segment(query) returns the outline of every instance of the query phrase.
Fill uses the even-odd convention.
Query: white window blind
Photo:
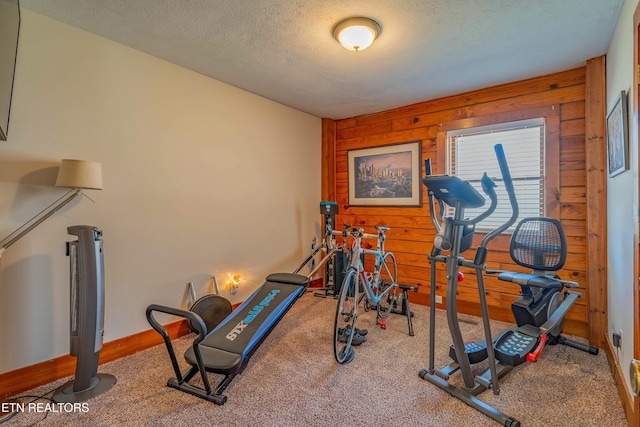
[[[498,207],[494,213],[476,226],[476,230],[482,232],[489,231],[506,222],[511,215],[512,211],[494,150],[494,145],[502,143],[512,177],[520,211],[519,219],[526,217],[544,215],[544,119],[535,119],[447,132],[448,146],[448,174],[457,176],[471,183],[488,200],[483,208],[468,209],[464,212],[466,217],[473,218],[488,208],[490,202],[481,188],[480,179],[485,171],[497,183]]]

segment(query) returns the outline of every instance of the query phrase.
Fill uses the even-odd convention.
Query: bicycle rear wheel
[[[357,272],[355,268],[350,268],[345,276],[341,287],[339,300],[337,306],[334,327],[334,355],[337,362],[341,364],[347,363],[354,359],[355,354],[352,345],[357,317],[358,291],[358,283]]]

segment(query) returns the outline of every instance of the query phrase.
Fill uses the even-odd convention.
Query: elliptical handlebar
[[[480,181],[482,190],[490,200],[490,205],[476,217],[466,220],[463,213],[465,208],[479,208],[485,205],[487,199],[480,192],[467,181],[463,181],[458,176],[438,175],[432,175],[431,159],[425,159],[425,169],[426,177],[422,180],[428,190],[430,217],[439,236],[446,242],[450,232],[448,227],[467,227],[471,228],[494,213],[498,205],[498,197],[495,189],[496,184],[485,172]],[[496,144],[494,148],[500,171],[509,199],[512,211],[511,217],[503,224],[486,234],[478,247],[484,249],[491,240],[514,224],[519,215],[519,210],[512,178],[502,144]],[[455,209],[455,217],[444,217],[445,203]],[[437,200],[440,212],[436,212],[435,204]]]
[[[496,185],[488,175],[484,173],[481,179],[481,184],[483,192],[488,196],[491,202],[490,206],[482,213],[472,219],[451,219],[452,224],[462,225],[466,226],[475,225],[491,215],[497,207],[498,199],[495,190]],[[444,203],[440,198],[435,195],[433,191],[429,188],[428,193],[430,212],[430,217],[435,228],[439,232],[442,226],[443,221]],[[427,177],[432,175],[431,163],[431,159],[425,159],[425,171]],[[472,192],[477,195],[476,197],[481,197],[474,188],[467,184]],[[438,203],[439,209],[436,214],[434,199]],[[456,176],[455,180],[460,180]],[[483,202],[477,207],[482,206]]]
[[[435,229],[439,232],[441,227],[440,223],[441,224],[443,220],[444,205],[441,199],[436,199],[432,191],[428,189],[428,196],[430,212],[430,217]],[[431,159],[427,158],[425,161],[425,176],[432,176],[432,170]],[[439,208],[438,214],[436,212],[435,205],[433,200],[437,200]]]
[[[485,235],[480,245],[482,247],[486,247],[491,240],[506,230],[515,223],[519,215],[519,209],[512,178],[510,172],[502,144],[496,144],[494,148],[503,180],[509,199],[512,210],[512,216],[503,224]],[[495,192],[492,188],[493,193],[496,198],[496,206],[497,204],[497,196],[495,196]],[[484,189],[484,181],[483,183],[483,191]]]
[[[476,217],[470,220],[465,220],[459,221],[465,225],[474,225],[480,222],[488,217],[494,212],[497,207],[498,201],[497,195],[495,191],[496,184],[494,182],[485,172],[481,179],[481,185],[484,193],[488,196],[491,201],[492,202],[487,210]]]

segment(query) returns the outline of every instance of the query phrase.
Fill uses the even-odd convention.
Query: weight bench
[[[222,406],[228,398],[223,393],[232,380],[245,369],[251,356],[295,302],[305,292],[310,278],[298,274],[276,273],[268,276],[265,283],[235,310],[211,331],[207,333],[206,327],[201,317],[192,312],[155,304],[149,305],[146,311],[147,318],[152,327],[162,336],[166,345],[176,377],[168,380],[168,386],[207,400]],[[181,373],[170,338],[166,330],[153,316],[154,311],[180,316],[191,321],[198,334],[193,341],[192,346],[187,349],[184,356],[191,367],[185,375]],[[207,372],[224,375],[224,379],[213,390],[207,377]],[[204,384],[204,388],[189,384],[189,381],[199,372]]]

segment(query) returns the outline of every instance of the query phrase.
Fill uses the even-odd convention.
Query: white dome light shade
[[[345,19],[334,26],[333,32],[333,36],[345,48],[352,51],[360,51],[365,49],[370,46],[379,35],[381,31],[381,27],[379,23],[371,19],[362,17]]]

